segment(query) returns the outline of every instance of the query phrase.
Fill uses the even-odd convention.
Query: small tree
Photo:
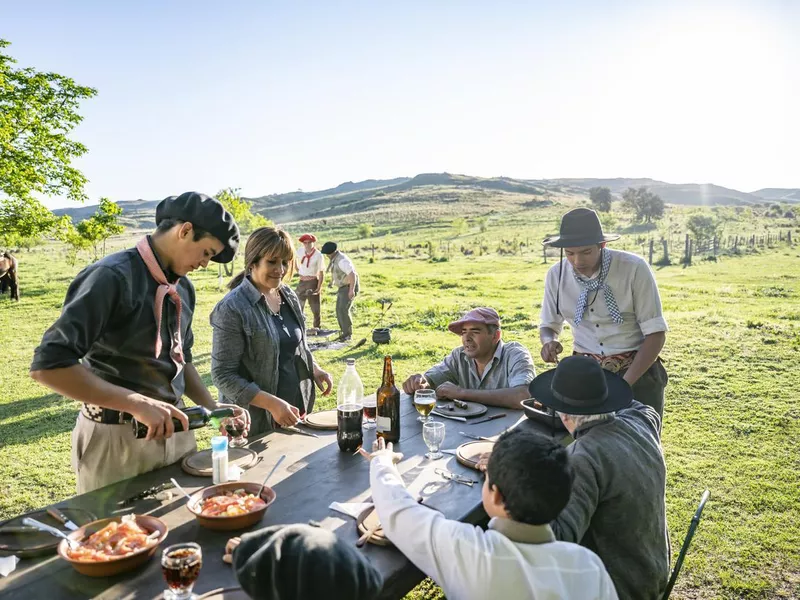
[[[461,235],[465,233],[468,229],[468,225],[466,219],[462,217],[460,217],[453,220],[452,225],[457,235]]]
[[[366,223],[362,223],[358,226],[357,230],[359,237],[363,239],[365,238],[372,237],[373,233],[373,225]]]
[[[5,246],[29,245],[40,240],[54,229],[59,221],[54,214],[37,200],[32,198],[9,198],[0,204],[0,242]]]
[[[216,196],[217,199],[234,218],[242,233],[247,235],[258,228],[262,227],[273,226],[273,222],[260,214],[252,212],[252,203],[241,197],[240,188],[234,188],[230,187],[219,191]]]
[[[612,200],[611,190],[607,187],[592,187],[589,191],[592,204],[599,212],[608,212],[611,210]]]
[[[488,229],[488,218],[486,217],[480,217],[476,219],[476,222],[478,226],[481,233],[485,233]]]
[[[718,234],[721,224],[717,218],[711,215],[703,214],[696,214],[691,216],[687,222],[687,227],[695,239],[698,246],[705,242],[713,239]]]
[[[665,208],[663,200],[656,194],[652,193],[645,187],[637,188],[629,188],[622,193],[623,205],[629,210],[634,213],[634,218],[636,222],[650,223],[663,217]]]

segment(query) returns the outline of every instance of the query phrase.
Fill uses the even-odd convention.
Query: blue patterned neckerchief
[[[601,249],[601,268],[599,276],[595,279],[587,281],[579,276],[577,272],[573,269],[573,274],[576,280],[583,288],[577,302],[574,321],[577,327],[581,322],[587,306],[588,292],[602,289],[603,291],[607,307],[613,321],[618,324],[622,323],[623,319],[610,286],[606,282],[611,260],[611,254],[604,249]]]

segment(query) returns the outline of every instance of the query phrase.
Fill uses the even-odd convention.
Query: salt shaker
[[[212,456],[212,476],[213,484],[219,484],[228,482],[228,440],[227,436],[215,436],[211,438]]]

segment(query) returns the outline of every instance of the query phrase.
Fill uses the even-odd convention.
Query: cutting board
[[[212,453],[211,449],[206,449],[189,455],[182,460],[181,466],[184,471],[191,475],[209,477],[213,475],[212,457]],[[258,463],[259,457],[257,453],[251,449],[243,447],[228,448],[228,465],[235,465],[244,470],[246,470]]]
[[[367,509],[360,514],[356,521],[359,537],[371,529],[374,525],[379,523],[378,512],[373,507]],[[392,544],[385,536],[382,528],[380,528],[369,538],[369,543],[381,546],[391,546]]]
[[[21,558],[32,557],[55,552],[61,539],[45,532],[29,532],[24,533],[0,533],[0,555],[16,555]],[[7,527],[23,526],[22,519],[28,517],[57,528],[67,533],[65,526],[52,517],[44,510],[37,510],[8,520],[0,523],[0,529]],[[97,519],[96,515],[87,510],[78,508],[60,508],[66,517],[80,527]]]
[[[307,414],[304,421],[309,428],[320,430],[338,430],[337,409],[330,410],[322,411]]]
[[[477,470],[477,464],[482,454],[487,452],[491,452],[495,442],[485,441],[472,441],[459,446],[456,451],[456,457],[458,462],[466,466]]]

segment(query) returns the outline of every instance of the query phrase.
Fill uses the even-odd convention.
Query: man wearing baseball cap
[[[632,386],[635,398],[663,415],[664,391],[668,378],[659,356],[666,340],[667,324],[664,318],[657,284],[649,266],[643,258],[631,253],[607,248],[606,243],[619,239],[620,235],[604,233],[597,212],[586,208],[576,208],[562,216],[559,235],[548,238],[542,243],[560,249],[567,256],[547,272],[540,321],[541,356],[545,362],[556,362],[563,347],[558,337],[565,322],[569,323],[573,334],[573,351],[597,360],[603,368],[620,374]]]
[[[530,352],[519,342],[503,342],[500,318],[494,308],[480,307],[469,311],[461,318],[449,324],[448,329],[453,333],[461,336],[462,345],[456,348],[439,364],[431,368],[424,374],[413,374],[402,384],[405,393],[412,394],[418,389],[433,388],[439,398],[475,401],[484,404],[519,409],[521,401],[529,397],[528,386],[535,376],[534,366]]]
[[[351,259],[338,249],[338,245],[334,242],[329,241],[324,243],[321,249],[321,253],[329,258],[328,270],[332,274],[331,284],[337,288],[336,314],[338,324],[341,332],[339,341],[349,341],[352,337],[352,319],[350,313],[354,298],[360,292],[360,285],[359,276]]]
[[[313,316],[313,328],[319,330],[321,326],[320,301],[320,294],[324,278],[325,268],[322,253],[317,250],[315,246],[317,239],[313,234],[305,233],[299,237],[299,241],[303,244],[304,248],[296,253],[296,268],[299,275],[300,281],[295,291],[300,302],[301,311],[304,311],[306,301],[308,300]]]
[[[656,600],[661,598],[669,576],[669,547],[665,505],[666,467],[660,442],[658,415],[654,409],[636,401],[630,385],[620,376],[602,368],[598,362],[589,357],[572,356],[562,359],[557,367],[540,374],[530,385],[530,396],[556,411],[564,425],[575,440],[567,449],[574,472],[572,493],[566,507],[551,523],[556,539],[581,544],[596,553],[606,566],[621,600]]]
[[[72,465],[76,473],[79,494],[171,464],[196,449],[194,434],[188,430],[187,416],[181,411],[184,394],[197,404],[213,410],[217,406],[192,363],[192,319],[195,306],[195,289],[186,274],[211,262],[227,263],[233,259],[239,244],[239,231],[235,221],[216,199],[193,191],[161,200],[155,211],[156,232],[141,239],[134,248],[114,253],[85,268],[70,284],[60,317],[44,334],[30,368],[32,378],[61,394],[83,403],[72,436]],[[132,417],[149,427],[146,440],[136,440],[130,424]],[[175,434],[174,417],[182,424],[182,432]]]

